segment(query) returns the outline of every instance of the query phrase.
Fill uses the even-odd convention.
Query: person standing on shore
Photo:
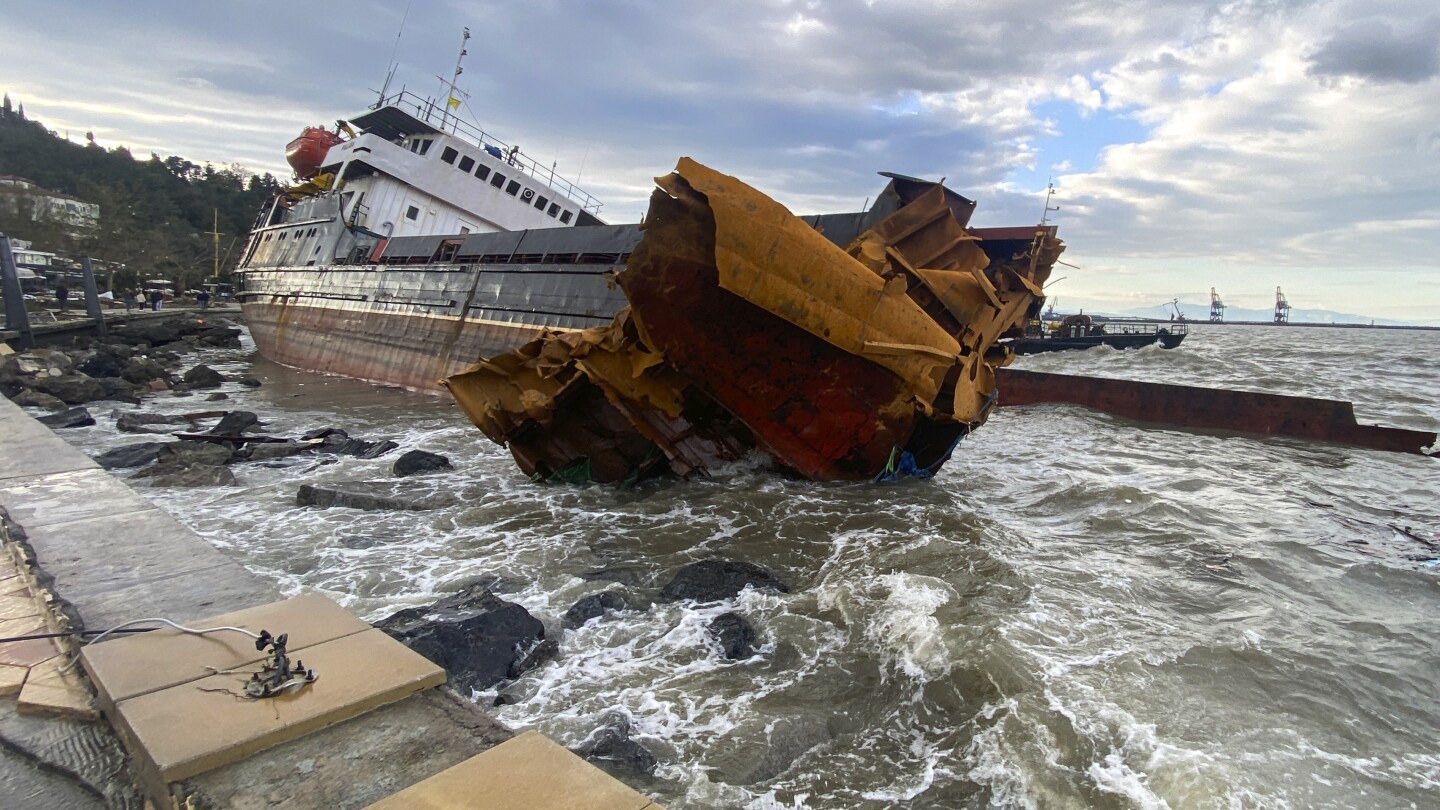
[[[133,296],[133,300],[135,304],[139,309],[144,310],[146,303],[146,296],[143,288],[141,289],[137,289]]]
[[[62,281],[57,287],[55,293],[59,308],[60,313],[66,312],[69,292],[65,284]]]
[[[164,295],[160,289],[156,288],[151,290],[150,295],[150,303],[151,301],[153,311],[160,311],[161,309]]]
[[[210,295],[208,291],[202,289],[202,290],[197,293],[196,298],[201,310],[204,311],[208,309],[208,304],[210,300]]]
[[[126,309],[127,313],[132,311],[135,303],[135,299],[131,292],[127,290],[122,290],[120,293],[120,297]]]

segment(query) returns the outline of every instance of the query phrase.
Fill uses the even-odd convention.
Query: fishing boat
[[[1157,344],[1166,350],[1178,347],[1188,334],[1187,324],[1181,321],[1163,325],[1151,323],[1101,323],[1084,314],[1069,315],[1051,325],[1037,319],[1028,324],[1023,335],[1007,341],[1016,354],[1023,355],[1065,350],[1080,350],[1103,346],[1119,349],[1139,348]]]

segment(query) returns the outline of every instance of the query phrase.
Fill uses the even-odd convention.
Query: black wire
[[[34,634],[30,635],[6,638],[0,638],[0,643],[63,637],[99,635],[107,631],[91,630],[81,630],[56,633]],[[138,633],[149,632],[158,628],[128,628],[111,631],[115,633]]]

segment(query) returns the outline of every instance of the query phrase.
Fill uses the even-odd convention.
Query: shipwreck
[[[1000,337],[1014,335],[1044,302],[1042,288],[1064,246],[1051,227],[968,229],[975,203],[938,184],[895,175],[872,209],[849,219],[801,218],[745,183],[683,157],[673,173],[658,179],[638,241],[615,280],[629,303],[608,324],[587,329],[548,331],[513,351],[484,359],[442,381],[475,424],[491,439],[508,447],[523,472],[541,480],[625,482],[665,473],[691,477],[760,450],[782,468],[814,480],[865,480],[935,473],[951,456],[959,440],[983,423],[997,402],[996,371],[1014,357]]]

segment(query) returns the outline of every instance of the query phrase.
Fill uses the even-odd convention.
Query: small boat
[[[1188,333],[1188,326],[1183,320],[1166,325],[1146,323],[1117,325],[1097,322],[1086,314],[1065,316],[1058,324],[1048,328],[1043,321],[1036,320],[1028,324],[1022,337],[1011,339],[1008,344],[1020,355],[1065,350],[1087,349],[1103,345],[1118,349],[1138,348],[1158,343],[1165,350],[1179,346]]]

